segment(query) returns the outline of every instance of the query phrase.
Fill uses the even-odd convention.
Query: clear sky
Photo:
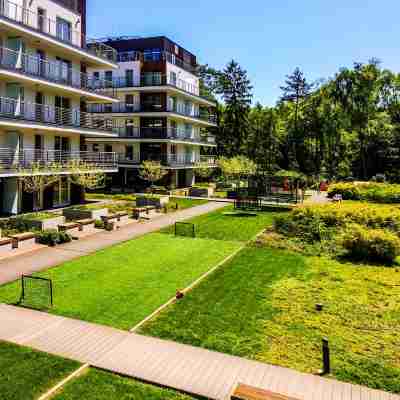
[[[147,1],[127,0],[88,0],[88,35],[92,37],[124,35],[152,36],[166,35],[198,56],[198,61],[220,69],[232,58],[238,61],[247,71],[254,87],[254,101],[273,106],[280,95],[280,88],[286,75],[299,66],[310,80],[332,76],[342,66],[350,66],[355,61],[367,61],[373,57],[380,58],[384,67],[400,72],[400,4],[399,0],[247,0],[151,0]]]

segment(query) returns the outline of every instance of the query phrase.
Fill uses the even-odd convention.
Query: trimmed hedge
[[[52,246],[59,244],[70,242],[72,241],[72,239],[71,235],[66,232],[59,232],[55,230],[46,230],[42,232],[41,232],[36,235],[37,241],[41,244]]]
[[[348,256],[354,259],[378,262],[386,264],[392,264],[396,258],[396,257],[400,255],[400,240],[394,233],[381,229],[368,229],[360,225],[354,224],[347,227],[340,240],[342,246],[346,251]]]
[[[400,204],[400,184],[391,184],[375,182],[353,183],[347,183],[341,182],[329,186],[328,192],[328,196],[332,198],[334,195],[338,194],[342,195],[343,200],[363,200],[373,202],[390,204],[391,203]]]

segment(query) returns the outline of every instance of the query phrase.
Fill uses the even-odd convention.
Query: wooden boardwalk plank
[[[164,340],[131,333],[113,328],[6,305],[0,305],[0,339],[19,344],[24,344],[33,348],[93,365],[111,371],[216,400],[226,399],[238,383],[278,393],[301,400],[400,400],[400,396],[299,372],[286,368],[271,365]]]

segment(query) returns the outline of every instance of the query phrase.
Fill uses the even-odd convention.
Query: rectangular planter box
[[[33,229],[37,229],[42,231],[47,230],[56,230],[58,229],[58,225],[61,225],[65,223],[65,216],[55,216],[57,217],[40,220],[24,220],[28,227]]]
[[[136,199],[136,206],[138,207],[153,206],[159,208],[160,208],[169,203],[169,196],[165,195],[167,196],[151,197],[151,198],[143,196],[138,196]]]
[[[206,188],[194,187],[190,189],[190,196],[197,197],[212,197],[214,193],[214,188],[210,187]]]
[[[108,215],[108,209],[106,208],[90,210],[80,209],[71,209],[67,208],[63,210],[63,215],[67,218],[73,220],[94,219],[100,220],[102,216],[103,217]]]

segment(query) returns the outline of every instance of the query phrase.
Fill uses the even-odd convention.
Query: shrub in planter
[[[38,233],[36,237],[38,242],[38,243],[50,246],[56,246],[54,245],[70,242],[72,239],[71,235],[66,232],[54,230],[45,230],[45,231]]]
[[[105,229],[105,224],[103,220],[95,220],[94,223],[95,228],[100,229]]]
[[[396,257],[400,255],[400,240],[397,235],[389,231],[381,229],[369,229],[356,224],[350,224],[340,239],[341,244],[345,250],[348,256],[354,259],[375,262],[380,262],[386,264],[393,264]]]

